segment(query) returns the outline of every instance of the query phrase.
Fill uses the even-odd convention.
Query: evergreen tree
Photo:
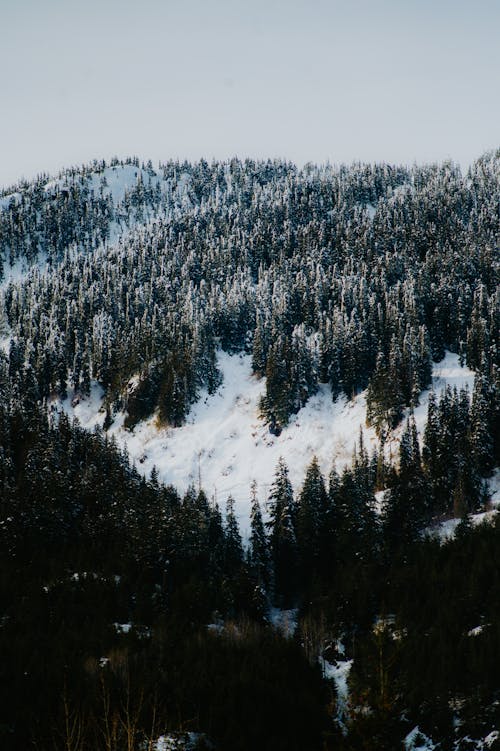
[[[318,461],[315,456],[307,469],[302,489],[299,495],[296,507],[296,531],[297,545],[300,564],[300,574],[302,579],[306,584],[311,582],[312,578],[319,573],[319,566],[325,555],[321,545],[325,543],[322,535],[327,522],[328,508],[328,499],[323,478],[319,466]]]
[[[225,546],[225,566],[228,574],[232,574],[237,571],[242,564],[243,560],[243,551],[241,538],[234,508],[235,504],[234,500],[232,496],[228,496],[226,504]]]
[[[483,358],[481,369],[476,373],[472,398],[469,442],[476,469],[482,475],[489,475],[494,465],[494,450],[492,434],[493,402],[493,391],[488,376],[486,363]]]
[[[403,551],[412,543],[416,541],[426,522],[429,518],[429,492],[422,468],[418,438],[415,422],[413,418],[407,420],[405,429],[401,437],[399,452],[399,465],[393,485],[387,492],[384,499],[383,520],[385,538],[390,551]]]
[[[257,582],[261,586],[267,591],[270,584],[270,558],[269,547],[259,502],[257,495],[257,486],[254,480],[251,487],[251,502],[250,521],[251,527],[248,560],[251,571]]]
[[[373,560],[377,547],[377,527],[374,509],[374,498],[371,493],[367,493],[364,482],[360,482],[359,472],[346,468],[342,474],[338,493],[337,510],[338,530],[337,539],[338,557],[343,568],[355,563],[367,563]]]
[[[283,607],[291,606],[294,602],[297,590],[297,545],[295,529],[295,505],[292,487],[288,475],[288,469],[283,459],[280,458],[275,474],[275,478],[270,493],[268,502],[269,508],[269,520],[267,524],[269,531],[270,550],[274,569],[274,587],[277,600]]]

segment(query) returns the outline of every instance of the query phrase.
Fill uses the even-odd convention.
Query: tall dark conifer
[[[403,551],[417,539],[426,522],[429,518],[430,502],[428,486],[422,468],[417,431],[414,419],[407,419],[405,428],[401,438],[399,452],[399,465],[392,487],[387,491],[384,501],[383,518],[384,534],[389,550]]]
[[[270,493],[268,502],[269,510],[269,519],[268,525],[271,554],[274,566],[274,583],[277,600],[285,607],[290,606],[294,603],[297,590],[297,544],[295,528],[295,505],[292,487],[288,475],[288,469],[284,460],[280,458],[275,474],[275,478]]]
[[[328,498],[317,458],[315,456],[306,471],[304,483],[298,498],[296,512],[296,531],[301,580],[309,584],[314,576],[318,576],[320,563],[324,556],[323,546],[326,541],[321,538],[327,524],[328,510]]]
[[[271,578],[270,557],[269,546],[266,534],[260,506],[257,495],[257,486],[254,480],[251,489],[251,501],[250,522],[251,526],[250,541],[248,556],[248,560],[251,572],[258,584],[262,586],[267,590],[269,587]]]

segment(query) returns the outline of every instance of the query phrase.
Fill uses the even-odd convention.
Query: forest
[[[491,509],[490,494],[500,460],[499,291],[500,151],[479,158],[464,176],[454,163],[411,167],[363,164],[302,167],[278,160],[143,164],[136,158],[98,162],[16,185],[0,193],[0,519],[1,663],[0,742],[1,748],[78,751],[153,751],[158,737],[168,735],[179,748],[292,751],[421,748],[461,751],[500,747],[500,537],[500,518],[478,525],[474,515]],[[181,426],[204,389],[212,394],[221,383],[216,352],[248,353],[255,377],[266,379],[259,417],[276,436],[324,383],[334,399],[366,393],[366,420],[378,436],[377,448],[368,450],[360,433],[350,465],[323,473],[313,457],[298,488],[292,488],[285,459],[279,461],[268,497],[259,499],[256,486],[248,487],[250,537],[242,536],[231,496],[215,501],[200,484],[183,492],[162,482],[155,470],[146,477],[108,432],[120,413],[128,430],[154,415],[158,426]],[[412,414],[446,350],[455,353],[475,374],[473,390],[448,388],[429,397],[425,429],[420,436]],[[86,431],[59,408],[63,399],[86,400],[96,382],[103,390],[104,427]],[[452,517],[459,521],[454,535],[445,540],[428,532]],[[396,456],[389,456],[384,446],[397,426],[403,427]],[[345,687],[331,677],[336,667],[349,664]],[[275,614],[291,618],[293,629],[277,628]]]

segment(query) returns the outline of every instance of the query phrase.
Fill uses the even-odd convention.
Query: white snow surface
[[[169,211],[182,210],[191,206],[189,195],[190,174],[183,172],[175,178],[165,178],[162,170],[157,171],[126,164],[119,164],[100,171],[89,172],[85,176],[68,174],[60,178],[50,180],[44,187],[44,191],[49,195],[60,189],[83,184],[97,195],[102,191],[104,196],[111,196],[113,205],[117,212],[117,218],[110,223],[109,237],[105,244],[109,246],[117,243],[119,239],[137,227],[137,222],[133,219],[124,225],[119,217],[122,212],[124,196],[137,186],[140,180],[146,189],[150,184],[153,189],[160,188],[160,192],[168,198]],[[42,272],[46,265],[46,256],[40,254],[35,262],[30,265],[22,257],[11,267],[5,264],[3,277],[0,281],[0,292],[11,282],[18,284],[22,283],[32,268],[37,266]],[[7,209],[12,201],[20,201],[21,193],[13,193],[0,199],[0,211]],[[147,224],[155,218],[155,213],[149,208],[145,208],[141,224]]]
[[[10,346],[12,337],[10,336],[0,337],[0,350],[4,352],[4,354],[8,355],[10,350]]]
[[[189,413],[185,425],[177,428],[158,428],[156,418],[152,417],[129,431],[123,428],[124,415],[119,413],[109,431],[121,446],[126,446],[138,469],[148,477],[155,465],[163,482],[172,484],[182,492],[191,484],[202,486],[211,498],[224,505],[228,495],[232,494],[236,503],[236,512],[244,537],[248,534],[251,482],[257,480],[259,500],[265,504],[279,458],[283,457],[289,468],[290,479],[295,490],[299,490],[307,467],[315,455],[324,474],[328,474],[333,464],[340,470],[351,462],[354,447],[362,429],[365,447],[370,451],[379,444],[374,430],[366,427],[366,401],[365,392],[348,401],[343,395],[333,402],[328,385],[320,385],[319,390],[297,414],[291,417],[289,424],[279,436],[273,436],[259,415],[259,400],[265,389],[265,378],[257,379],[252,373],[250,356],[243,354],[230,355],[220,350],[217,362],[223,376],[223,382],[214,395],[203,392]],[[460,366],[457,355],[448,352],[444,359],[434,367],[432,388],[439,394],[448,384],[459,388],[466,385],[472,390],[474,375],[468,368]],[[94,382],[90,398],[72,406],[70,393],[62,406],[67,413],[78,418],[83,427],[90,429],[104,421],[102,388]],[[413,414],[420,434],[425,426],[429,391],[424,391]],[[395,460],[404,420],[386,444],[387,451]]]
[[[19,259],[11,266],[6,263],[3,270],[3,277],[0,283],[0,289],[7,288],[10,283],[14,283],[15,284],[23,281],[27,273],[28,269],[25,259]]]
[[[19,192],[15,192],[2,197],[0,197],[0,210],[6,209],[10,206],[11,202],[15,202],[15,203],[19,202],[21,198],[21,194]]]
[[[499,730],[495,730],[491,732],[483,739],[484,748],[490,748],[493,744],[493,743],[499,739],[500,735]]]
[[[110,195],[115,206],[123,200],[126,191],[136,186],[140,178],[146,187],[150,181],[153,187],[159,184],[165,188],[165,182],[162,176],[153,170],[150,174],[148,170],[130,164],[118,165],[107,167],[103,170],[92,172],[83,179],[89,189],[99,193],[102,186],[104,196]],[[74,176],[70,174],[60,178],[49,181],[44,187],[45,192],[51,193],[58,189],[69,187],[74,183],[78,184],[81,179],[81,175]]]
[[[97,168],[83,176],[78,171],[75,175],[68,173],[62,177],[49,180],[43,188],[46,193],[51,194],[58,190],[81,184],[82,181],[90,190],[94,190],[97,195],[102,187],[104,196],[111,195],[113,203],[116,207],[123,200],[126,191],[136,186],[140,178],[144,185],[148,186],[150,182],[154,188],[159,183],[162,190],[166,190],[170,181],[164,179],[161,171],[149,170],[130,164],[118,164],[114,166],[109,166],[101,170]],[[22,197],[19,191],[0,198],[0,210],[7,209],[12,202],[18,202]],[[185,191],[187,176],[181,175],[177,185],[181,192]]]
[[[470,637],[474,637],[478,636],[482,633],[484,629],[484,625],[480,625],[468,631],[467,635]]]
[[[454,744],[455,751],[465,748],[475,751],[488,751],[499,738],[500,736],[499,732],[495,729],[490,732],[482,739],[473,739],[468,736],[457,739]],[[431,746],[432,750],[441,746]],[[465,742],[465,747],[463,742]]]
[[[434,751],[436,746],[430,738],[420,731],[417,725],[406,737],[404,740],[404,744],[406,751]]]
[[[132,624],[130,623],[114,623],[115,628],[117,632],[117,633],[128,634],[132,628]]]
[[[90,172],[84,179],[85,185],[97,195],[102,190],[103,196],[110,196],[115,207],[119,206],[125,198],[126,192],[136,188],[140,180],[145,187],[150,186],[155,189],[159,186],[162,193],[167,194],[170,198],[172,203],[182,206],[191,206],[188,194],[190,179],[189,173],[182,173],[175,179],[164,177],[162,171],[150,170],[127,164],[122,165],[108,166],[101,171]],[[76,182],[78,184],[82,177],[78,175],[68,175],[58,179],[52,180],[45,185],[44,190],[49,193],[62,188],[69,187]]]
[[[47,263],[47,258],[45,254],[40,253],[37,258],[36,262],[30,265],[25,258],[18,258],[12,266],[6,262],[4,263],[3,272],[3,276],[0,282],[0,293],[9,286],[9,284],[19,285],[25,280],[31,270],[35,268],[42,272],[45,270]]]
[[[224,504],[230,493],[236,501],[236,513],[244,533],[248,530],[251,482],[256,479],[261,502],[267,498],[279,458],[283,456],[289,468],[291,482],[296,490],[301,486],[307,465],[316,456],[324,473],[328,473],[333,462],[340,468],[350,463],[354,447],[359,438],[360,427],[364,429],[365,446],[369,448],[377,442],[374,430],[365,428],[366,401],[363,393],[350,401],[342,397],[333,402],[329,387],[321,385],[318,393],[310,399],[278,437],[273,435],[259,415],[259,400],[265,389],[265,379],[257,379],[252,373],[250,356],[218,353],[218,363],[223,375],[223,382],[215,394],[203,393],[188,415],[183,427],[158,429],[155,418],[142,422],[131,433],[123,428],[124,415],[118,415],[108,434],[115,435],[120,445],[126,445],[131,457],[137,461],[139,469],[148,476],[155,465],[161,479],[183,491],[191,484],[198,485],[199,481],[210,497]],[[72,407],[70,397],[62,404],[65,411],[76,416],[84,427],[90,428],[103,422],[104,414],[99,412],[103,395],[98,385],[94,385],[90,399]]]
[[[154,743],[152,747],[155,751],[189,751],[194,749],[199,740],[203,737],[202,734],[191,732],[185,733],[174,733],[160,736]]]
[[[348,703],[349,699],[348,680],[349,674],[354,660],[343,660],[337,661],[333,664],[329,662],[320,656],[319,661],[324,678],[333,680],[336,686],[337,698],[337,720],[342,727],[344,727],[348,716]]]

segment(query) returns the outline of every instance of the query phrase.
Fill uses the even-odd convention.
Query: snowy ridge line
[[[174,219],[176,214],[192,208],[192,203],[189,197],[189,189],[191,178],[188,173],[181,173],[178,178],[165,177],[158,171],[127,164],[121,164],[88,174],[68,174],[48,181],[44,187],[44,192],[54,195],[59,191],[76,186],[84,187],[97,194],[102,191],[104,197],[110,196],[116,216],[109,225],[109,237],[95,249],[104,250],[117,245],[119,241],[139,228],[146,229],[160,217],[168,221]],[[22,284],[33,268],[43,273],[47,268],[47,255],[39,252],[37,259],[31,263],[24,257],[18,258],[12,266],[4,259],[3,276],[0,280],[0,292],[10,284]],[[125,206],[126,194],[136,188],[141,182],[144,187],[159,190],[166,203],[152,209],[149,205],[143,208],[144,214],[140,220],[132,218],[130,208]],[[21,200],[22,194],[17,192],[0,198],[0,211],[7,210],[12,201],[17,202]],[[54,263],[51,272],[61,263],[62,259]],[[128,223],[122,222],[126,215]],[[71,252],[71,246],[66,249]]]
[[[115,206],[123,201],[126,191],[136,187],[140,179],[144,186],[160,187],[163,193],[172,190],[179,197],[187,196],[190,177],[187,173],[181,173],[177,179],[175,189],[171,178],[166,178],[162,173],[162,168],[145,167],[130,163],[119,163],[102,168],[98,165],[83,165],[74,171],[66,171],[56,177],[49,178],[43,187],[44,193],[51,194],[75,186],[85,187],[90,190],[98,191],[102,188],[104,197],[110,195]],[[7,209],[12,202],[16,203],[20,201],[25,190],[33,186],[37,180],[33,180],[18,190],[0,197],[0,210]]]

